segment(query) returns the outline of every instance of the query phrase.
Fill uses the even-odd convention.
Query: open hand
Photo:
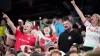
[[[1,13],[3,14],[3,18],[8,19],[9,18],[5,13]]]

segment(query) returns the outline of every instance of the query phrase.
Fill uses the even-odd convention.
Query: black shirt
[[[73,43],[82,44],[83,44],[83,39],[80,34],[72,30],[71,32],[70,32],[66,30],[59,36],[58,46],[59,50],[61,50],[66,53],[67,52],[68,52],[70,48],[73,44]]]

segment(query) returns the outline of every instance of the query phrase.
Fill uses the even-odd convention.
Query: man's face
[[[72,25],[69,21],[64,21],[63,24],[66,31],[68,29],[71,28],[71,24]]]

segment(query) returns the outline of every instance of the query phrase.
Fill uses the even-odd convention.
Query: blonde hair
[[[29,24],[31,27],[32,29],[33,25],[32,22],[30,22],[26,21],[25,24]]]
[[[62,55],[62,53],[57,49],[52,50],[50,52],[50,56],[52,56],[52,54],[56,53],[60,55]]]
[[[98,14],[92,14],[95,15],[97,17],[98,21],[97,27],[98,26],[100,26],[100,15]]]

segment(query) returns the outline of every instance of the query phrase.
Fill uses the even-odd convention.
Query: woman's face
[[[25,24],[23,28],[23,32],[26,33],[32,32],[31,31],[32,29],[30,24]]]
[[[50,35],[50,27],[45,27],[43,31],[45,33],[43,34],[48,34],[49,33]]]
[[[91,21],[92,24],[96,24],[97,25],[98,23],[98,19],[96,15],[94,14],[93,16],[92,14]]]

